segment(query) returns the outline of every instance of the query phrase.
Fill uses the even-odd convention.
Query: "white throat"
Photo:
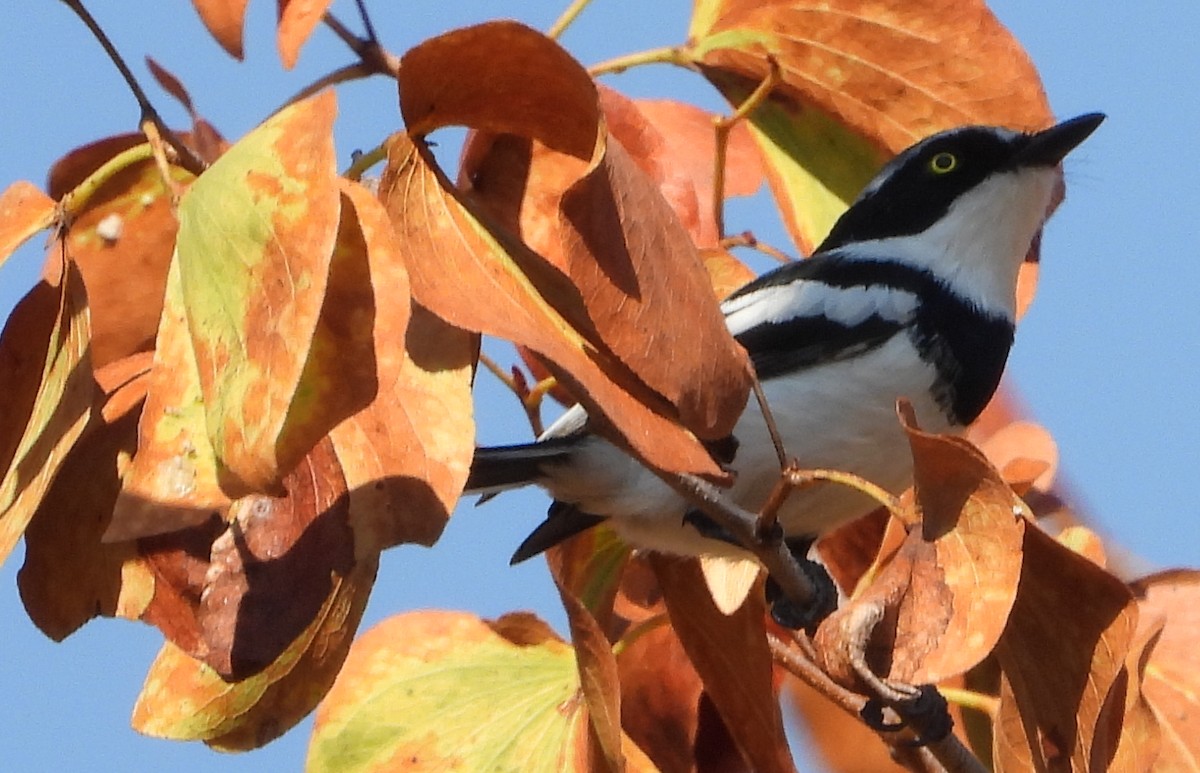
[[[928,270],[961,297],[974,303],[982,310],[1014,318],[1017,274],[1035,236],[1044,223],[1059,173],[1056,168],[1024,168],[994,175],[958,198],[942,218],[920,234],[867,241],[845,246],[846,253],[861,258],[885,256]]]

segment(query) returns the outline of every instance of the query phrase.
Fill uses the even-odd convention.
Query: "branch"
[[[386,75],[398,79],[400,68],[400,58],[390,52],[378,42],[363,3],[359,0],[358,6],[369,36],[364,38],[350,31],[339,19],[330,12],[326,12],[323,18],[323,23],[348,46],[359,58],[361,63],[373,73]]]
[[[673,64],[692,69],[694,66],[682,47],[670,46],[619,56],[599,63],[588,68],[588,73],[594,77],[605,74],[618,74],[632,67],[656,63]]]
[[[117,68],[139,105],[141,113],[139,125],[150,141],[152,146],[156,146],[160,138],[166,142],[175,153],[177,164],[198,177],[208,165],[194,153],[163,121],[120,54],[106,34],[80,0],[60,0],[83,21]],[[165,166],[166,162],[165,158],[159,160],[160,167]]]

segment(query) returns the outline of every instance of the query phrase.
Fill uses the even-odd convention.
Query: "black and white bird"
[[[868,184],[811,257],[768,272],[735,291],[722,305],[728,327],[751,357],[787,452],[806,468],[827,468],[852,472],[897,493],[911,485],[913,461],[894,410],[897,398],[909,399],[923,428],[937,432],[961,430],[978,416],[997,388],[1013,340],[1018,270],[1049,214],[1063,158],[1097,128],[1105,116],[1086,114],[1031,134],[987,126],[966,126],[931,136],[900,153]],[[514,564],[604,520],[634,547],[683,555],[745,555],[690,514],[688,503],[647,468],[589,430],[586,412],[576,405],[530,444],[477,449],[467,487],[468,493],[492,493],[532,483],[544,487],[555,500],[547,518],[516,551]],[[737,475],[727,496],[752,512],[763,505],[779,476],[778,458],[761,413],[752,400],[736,425],[724,464]],[[777,514],[787,537],[816,537],[871,511],[875,504],[857,491],[831,483],[793,493]]]

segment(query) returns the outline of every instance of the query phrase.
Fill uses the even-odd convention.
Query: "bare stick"
[[[667,63],[693,69],[694,66],[682,47],[671,46],[632,53],[616,57],[591,66],[587,69],[593,77],[605,74],[617,74],[636,66],[658,63]]]
[[[176,155],[178,165],[195,175],[199,175],[207,168],[207,164],[182,142],[178,136],[164,123],[135,77],[109,38],[80,0],[60,0],[83,21],[116,67],[137,101],[141,112],[139,124],[144,130],[145,124],[150,123],[164,141],[169,145]],[[153,145],[156,138],[147,135]]]
[[[741,246],[754,249],[782,263],[794,262],[795,258],[787,253],[760,240],[751,231],[745,231],[741,233],[724,237],[719,242],[719,246],[726,249],[733,247]]]

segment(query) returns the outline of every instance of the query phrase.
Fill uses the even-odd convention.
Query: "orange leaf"
[[[374,287],[377,293],[375,326],[373,332],[379,391],[370,406],[336,426],[330,435],[350,491],[352,520],[357,555],[410,541],[430,546],[437,540],[464,486],[474,448],[471,383],[478,342],[477,336],[446,324],[419,306],[413,306],[411,320],[403,303],[391,300],[389,278],[396,278],[399,264],[372,265]]]
[[[739,610],[727,617],[714,606],[696,561],[651,554],[650,560],[658,579],[672,624],[717,710],[752,769],[763,772],[795,770],[784,733],[779,704],[773,683],[773,662],[766,641],[764,606],[760,594],[752,594]]]
[[[49,227],[53,222],[56,212],[56,203],[30,183],[23,181],[19,181],[12,184],[0,194],[0,266],[23,243],[36,233]]]
[[[632,100],[611,89],[600,87],[599,92],[610,137],[621,143],[642,171],[652,178],[697,246],[714,247],[720,237],[714,217],[715,115],[688,104],[671,100]],[[760,187],[763,177],[762,163],[745,123],[737,123],[728,136],[725,196],[749,196]]]
[[[1162,633],[1150,653],[1141,693],[1150,704],[1162,727],[1162,755],[1158,761],[1161,770],[1195,770],[1200,768],[1200,681],[1196,666],[1196,642],[1200,636],[1200,572],[1193,570],[1169,570],[1140,579],[1133,584],[1139,607],[1139,634],[1143,636],[1159,623],[1163,623]]]
[[[230,55],[240,60],[244,57],[243,42],[244,21],[248,0],[193,0],[193,4],[209,32]]]
[[[619,144],[607,142],[595,88],[584,70],[549,39],[516,23],[502,22],[458,31],[424,43],[404,57],[401,81],[401,107],[415,134],[456,122],[504,136],[482,135],[466,153],[463,176],[471,181],[470,203],[480,203],[490,217],[484,220],[517,265],[470,265],[454,273],[457,281],[452,293],[439,272],[436,283],[410,262],[417,299],[457,325],[500,335],[532,348],[595,391],[586,372],[595,366],[574,367],[546,345],[558,339],[556,350],[573,338],[614,356],[618,362],[601,363],[609,378],[653,401],[646,388],[668,399],[656,412],[678,412],[680,423],[702,438],[725,436],[744,406],[749,382],[745,355],[729,336],[694,248],[653,181],[642,172]],[[494,329],[504,322],[515,324],[493,299],[496,269],[506,270],[528,290],[531,282],[543,298],[519,300],[549,306],[571,329],[560,328],[542,345]],[[662,467],[668,454],[646,442],[650,428],[630,427],[613,406],[597,400],[628,442],[651,463]],[[714,465],[684,435],[677,445],[692,445],[689,455],[673,460],[669,468],[718,473]],[[541,255],[519,255],[520,246],[509,244],[515,234]],[[569,282],[542,263],[543,259],[562,271]],[[476,91],[482,83],[491,89],[486,97]],[[656,355],[665,349],[675,353],[670,359]],[[435,87],[421,81],[422,74],[437,82]],[[478,283],[482,293],[463,292]],[[401,207],[392,207],[394,219],[400,219]],[[384,180],[385,194],[395,176]],[[469,324],[462,319],[485,316]]]
[[[823,623],[816,637],[827,668],[842,684],[857,685],[857,679],[847,659],[863,608],[885,609],[888,623],[874,628],[867,657],[881,676],[913,684],[937,682],[962,673],[984,659],[1000,637],[1016,596],[1022,561],[1019,549],[1026,526],[1021,514],[1028,511],[978,449],[959,437],[922,432],[915,424],[910,408],[901,415],[913,453],[915,488],[910,512],[920,517],[919,527],[912,528],[894,558],[879,571],[872,583]]]
[[[606,417],[642,456],[658,466],[717,472],[716,466],[693,436],[682,434],[672,417],[673,409],[629,373],[607,350],[599,348],[579,332],[587,323],[578,309],[556,307],[578,294],[565,277],[518,243],[502,243],[450,189],[448,183],[435,171],[427,149],[415,145],[403,134],[390,139],[388,168],[381,183],[381,195],[404,247],[415,299],[453,325],[505,338],[529,347],[553,363],[554,374],[566,380],[598,419]]]
[[[297,62],[300,49],[312,33],[331,3],[331,0],[278,0],[278,28],[277,43],[281,59],[286,69],[292,69]]]
[[[692,25],[693,54],[704,67],[729,71],[760,81],[767,73],[766,56],[773,56],[782,70],[783,95],[822,110],[861,135],[894,152],[929,134],[964,123],[995,123],[1028,130],[1043,128],[1053,119],[1035,67],[1017,41],[980,0],[939,0],[920,4],[863,6],[854,0],[835,0],[817,7],[795,0],[767,3],[750,0],[718,0],[712,24]]]
[[[1020,589],[1006,628],[995,651],[1005,678],[997,724],[996,769],[1002,771],[1045,769],[1095,770],[1114,755],[1118,738],[1099,722],[1106,701],[1123,668],[1134,637],[1138,614],[1130,591],[1119,579],[1062,545],[1037,528],[1025,529]]]
[[[73,219],[66,237],[66,252],[79,268],[87,290],[93,330],[91,349],[94,366],[99,369],[132,353],[151,350],[161,314],[168,266],[175,247],[177,224],[170,195],[153,160],[146,159],[120,170],[96,189]],[[76,149],[59,159],[50,171],[48,188],[53,196],[63,197],[114,156],[145,141],[139,133],[107,138]],[[48,269],[57,264],[63,246],[56,243],[49,250]],[[181,184],[193,179],[191,175],[172,166],[174,179]]]
[[[622,729],[618,665],[610,643],[593,615],[573,592],[560,584],[556,583],[567,614],[583,696],[587,704],[595,750],[601,770],[620,771],[624,769],[625,763],[622,747]]]

